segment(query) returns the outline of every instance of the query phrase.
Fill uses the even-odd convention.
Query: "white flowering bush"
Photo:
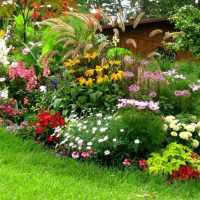
[[[68,123],[61,131],[61,141],[58,147],[67,151],[68,155],[75,159],[92,159],[104,165],[113,165],[118,166],[122,165],[124,159],[135,159],[147,157],[152,151],[160,147],[165,138],[165,134],[162,130],[163,124],[163,120],[159,117],[147,111],[137,111],[133,108],[128,109],[123,109],[114,114],[103,115],[102,113],[92,114],[91,112],[90,116],[78,118],[76,115],[69,118]]]
[[[194,116],[186,118],[184,116],[184,118],[172,116],[168,116],[164,118],[165,123],[164,127],[165,129],[168,133],[168,137],[169,141],[175,141],[183,144],[188,146],[197,152],[200,152],[200,147],[199,149],[200,141],[200,120],[199,120]]]

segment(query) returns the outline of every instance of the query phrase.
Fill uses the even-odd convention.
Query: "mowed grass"
[[[167,185],[165,178],[149,176],[138,170],[132,170],[123,172],[115,169],[102,169],[94,165],[85,164],[68,159],[62,159],[56,156],[49,150],[45,149],[31,141],[24,141],[18,137],[0,129],[0,200],[62,200],[97,200],[129,200],[146,199],[175,200],[200,200],[200,182],[192,181],[181,183],[175,183],[171,185]]]

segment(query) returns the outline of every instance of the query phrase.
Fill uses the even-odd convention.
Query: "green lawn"
[[[23,141],[22,139],[4,131],[0,130],[0,200],[51,200],[63,199],[76,200],[126,200],[149,199],[153,198],[161,200],[200,200],[200,182],[188,182],[170,185],[166,184],[165,179],[151,177],[139,171],[132,171],[122,172],[115,170],[101,169],[93,165],[88,166],[72,160],[71,159],[63,160],[57,157],[50,151],[45,149],[31,141]]]

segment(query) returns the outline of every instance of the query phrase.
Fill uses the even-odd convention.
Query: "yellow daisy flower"
[[[76,60],[69,59],[68,61],[64,63],[65,67],[71,67],[75,65],[80,63],[80,59],[74,59]]]
[[[85,76],[86,76],[90,77],[94,75],[94,69],[89,69],[85,71]]]
[[[0,38],[3,38],[5,36],[5,32],[2,30],[0,30]]]
[[[104,68],[101,66],[96,66],[96,72],[99,74],[101,74]]]

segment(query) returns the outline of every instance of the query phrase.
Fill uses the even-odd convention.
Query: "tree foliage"
[[[199,41],[200,35],[200,10],[196,8],[193,6],[185,6],[178,10],[178,12],[171,17],[171,21],[175,23],[176,28],[180,29],[180,30],[184,33],[175,37],[176,47],[181,50],[188,50],[192,52],[195,56],[200,57],[200,39]]]

